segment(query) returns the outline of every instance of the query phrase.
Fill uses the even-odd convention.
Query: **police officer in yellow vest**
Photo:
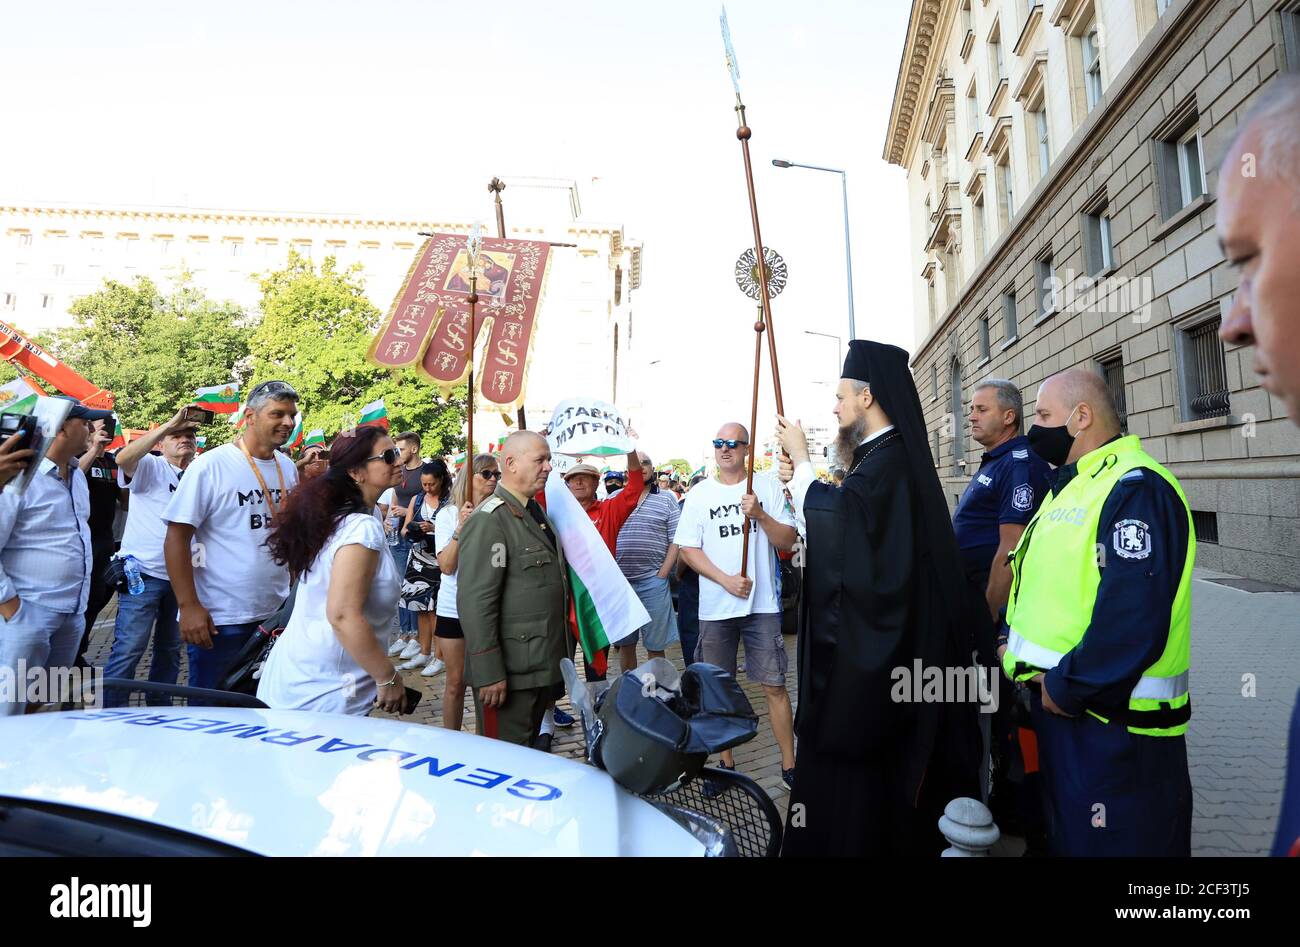
[[[1029,689],[1031,713],[1037,733],[1050,849],[1057,855],[1189,856],[1192,798],[1184,735],[1189,721],[1190,585],[1196,544],[1187,499],[1175,478],[1143,450],[1137,436],[1121,436],[1120,421],[1103,379],[1091,372],[1076,368],[1048,378],[1039,389],[1030,441],[1037,454],[1058,468],[1055,482],[1011,555],[1012,583],[999,650],[1006,674]]]

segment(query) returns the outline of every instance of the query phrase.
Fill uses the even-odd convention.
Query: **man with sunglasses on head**
[[[190,685],[216,689],[260,621],[275,612],[289,594],[290,578],[286,567],[275,564],[265,543],[274,524],[275,515],[299,477],[293,461],[278,450],[292,436],[299,397],[292,387],[283,381],[267,381],[255,386],[244,408],[245,428],[238,440],[206,452],[191,463],[163,515],[168,524],[164,547],[166,568],[179,609],[181,638],[188,644]]]
[[[787,785],[793,784],[795,762],[792,706],[786,687],[787,659],[781,627],[781,605],[776,550],[791,550],[797,538],[794,516],[788,509],[781,484],[769,474],[754,474],[753,493],[745,493],[749,433],[740,423],[724,424],[713,441],[718,477],[701,482],[687,494],[673,541],[679,548],[682,560],[699,575],[699,640],[694,658],[736,673],[738,645],[744,638],[746,676],[762,685],[781,755],[782,776]],[[746,575],[741,575],[743,530],[750,530],[749,555]],[[723,751],[723,768],[735,769],[731,752]]]

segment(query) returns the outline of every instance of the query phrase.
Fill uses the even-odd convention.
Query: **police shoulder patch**
[[[1114,550],[1120,557],[1128,559],[1145,559],[1152,553],[1152,544],[1149,525],[1144,522],[1136,519],[1125,519],[1115,523],[1112,532],[1112,542]]]
[[[1015,509],[1023,512],[1027,512],[1032,509],[1033,501],[1033,489],[1030,484],[1026,483],[1015,486],[1013,491],[1012,500],[1012,505]]]
[[[1012,456],[1014,459],[1027,460],[1029,454],[1028,449],[1013,449]]]

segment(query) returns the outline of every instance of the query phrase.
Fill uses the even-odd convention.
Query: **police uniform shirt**
[[[1102,569],[1090,623],[1081,642],[1045,675],[1045,685],[1054,702],[1067,714],[1077,715],[1088,709],[1127,707],[1130,695],[1144,671],[1160,657],[1167,643],[1172,608],[1186,560],[1190,532],[1187,511],[1175,490],[1154,470],[1142,468],[1129,471],[1116,484],[1104,503],[1093,544]],[[1074,464],[1059,469],[1052,493],[1059,491],[1078,473]]]
[[[93,544],[97,550],[101,547],[111,547],[113,543],[113,529],[116,513],[119,505],[120,491],[117,463],[114,454],[103,454],[92,462],[86,474],[90,500],[90,510],[88,522]]]
[[[954,515],[953,528],[964,559],[987,571],[993,553],[1000,543],[999,526],[1003,524],[1027,525],[1046,494],[1050,481],[1050,466],[1030,449],[1027,438],[1021,434],[983,454],[980,469],[964,492]]]

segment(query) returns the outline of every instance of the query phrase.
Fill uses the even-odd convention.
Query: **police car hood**
[[[700,855],[704,849],[689,833],[650,804],[621,789],[601,770],[569,759],[433,726],[304,711],[179,707],[47,713],[0,720],[0,796],[43,801],[121,815],[205,837],[264,855]]]

